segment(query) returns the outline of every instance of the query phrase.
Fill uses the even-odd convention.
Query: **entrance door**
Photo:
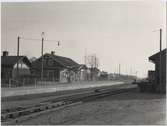
[[[60,77],[60,69],[59,71],[58,69],[54,71],[54,73],[55,81],[59,81]]]

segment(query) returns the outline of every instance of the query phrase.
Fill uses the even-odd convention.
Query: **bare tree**
[[[99,60],[96,55],[97,54],[92,54],[85,57],[85,63],[88,67],[95,68],[95,67],[98,68],[99,66]]]

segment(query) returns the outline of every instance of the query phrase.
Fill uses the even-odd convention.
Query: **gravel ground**
[[[166,123],[165,120],[166,113],[165,106],[165,95],[157,94],[139,93],[138,91],[134,91],[132,92],[118,95],[106,97],[106,98],[99,99],[95,101],[84,103],[76,106],[68,107],[64,109],[56,111],[39,116],[36,118],[19,123],[22,124],[45,125],[81,125],[79,124],[86,125],[99,125],[124,124],[133,125],[137,124],[144,125],[155,125],[160,124],[162,125]]]

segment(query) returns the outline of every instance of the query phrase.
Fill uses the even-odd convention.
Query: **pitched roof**
[[[79,70],[82,69],[87,69],[87,66],[84,64],[79,64],[78,70],[79,68]]]
[[[80,65],[73,60],[69,58],[56,55],[49,54],[53,59],[65,67],[72,67],[70,68],[74,67],[78,67]]]
[[[160,52],[157,52],[157,53],[149,57],[149,60],[154,61],[159,59]],[[161,51],[161,53],[162,57],[166,57],[166,47],[165,49]]]
[[[79,64],[72,60],[72,59],[65,57],[60,56],[47,53],[42,56],[47,56],[53,59],[53,60],[61,65],[66,68],[74,68],[79,67]],[[34,65],[32,66],[36,68],[41,66],[40,62],[42,61],[38,60],[42,58],[40,57],[32,63]]]
[[[26,65],[31,66],[31,64],[27,57],[25,56],[1,56],[1,66],[6,66],[13,67],[19,60],[23,60],[23,61]]]

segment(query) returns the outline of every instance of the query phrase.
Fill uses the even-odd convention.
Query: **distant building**
[[[89,67],[90,73],[90,80],[94,81],[99,79],[100,71],[97,67],[91,67],[90,69]]]
[[[109,76],[107,72],[103,71],[101,71],[99,76],[99,80],[108,80]]]
[[[30,70],[31,64],[27,57],[25,56],[9,56],[7,51],[4,51],[2,56],[1,57],[1,74],[2,86],[3,84],[7,84],[9,83],[9,79],[15,79],[20,77],[21,76],[31,75],[30,74]],[[17,71],[17,62],[18,64],[18,74]]]
[[[149,57],[149,61],[150,61],[155,64],[155,72],[151,71],[153,72],[149,72],[150,77],[153,78],[152,76],[154,76],[154,83],[153,85],[155,89],[160,90],[163,92],[164,91],[166,91],[166,49],[165,49],[161,51],[161,76],[160,76],[159,72],[160,74],[159,69],[160,71],[160,52],[157,53]],[[161,79],[161,84],[163,85],[160,85],[160,77]]]
[[[137,78],[137,77],[133,75],[122,74],[114,73],[109,73],[108,75],[108,79],[111,80],[131,80],[129,81],[134,80]]]
[[[79,66],[72,69],[65,69],[61,71],[60,72],[60,82],[68,82],[83,81],[87,81],[88,79],[89,73],[87,72],[88,68],[84,65],[80,64],[82,65],[79,65]]]
[[[90,76],[90,71],[89,71],[87,66],[83,64],[79,64],[81,65],[76,69],[77,77],[76,75],[77,81],[84,81],[88,80],[88,76]]]

